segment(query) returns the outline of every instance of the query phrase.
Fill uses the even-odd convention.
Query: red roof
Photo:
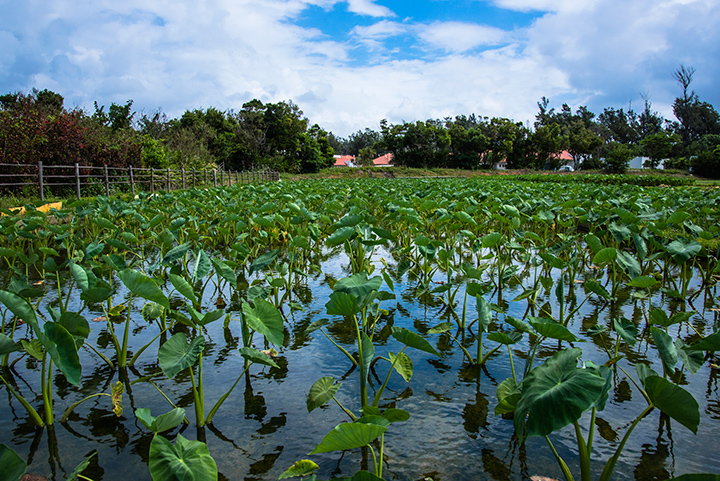
[[[393,153],[389,153],[372,160],[375,166],[390,166],[393,158]]]
[[[355,163],[355,156],[349,155],[343,155],[335,158],[335,161],[334,166],[337,167],[346,167],[348,166],[347,162]]]
[[[569,161],[574,160],[571,154],[566,150],[561,152],[554,155],[555,158],[561,160]]]

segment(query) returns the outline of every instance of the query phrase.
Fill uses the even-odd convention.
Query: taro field
[[[377,480],[525,480],[537,475],[570,480],[618,480],[715,479],[720,470],[719,320],[720,190],[683,186],[641,186],[619,182],[542,182],[477,177],[473,179],[386,179],[301,181],[79,201],[43,213],[30,207],[23,215],[4,210],[0,222],[0,480],[18,480],[27,471],[55,480],[274,480],[279,478]]]

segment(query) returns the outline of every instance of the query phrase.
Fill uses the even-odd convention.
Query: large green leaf
[[[0,444],[0,478],[3,481],[19,481],[21,477],[26,473],[27,466],[24,460],[13,450],[4,444]]]
[[[45,345],[45,336],[39,326],[35,312],[29,302],[16,294],[8,291],[0,290],[0,302],[6,306],[16,317],[21,319],[29,325],[31,326],[37,338],[40,339]]]
[[[495,415],[510,413],[514,412],[522,394],[520,388],[512,377],[510,377],[501,382],[496,389],[496,394],[498,401],[498,403],[495,409]]]
[[[523,382],[522,395],[517,405],[514,418],[515,431],[522,440],[527,436],[544,436],[578,420],[584,411],[590,408],[602,395],[606,380],[595,370],[577,368],[577,361],[583,352],[578,347],[561,351],[533,370]]]
[[[201,335],[197,336],[189,344],[185,333],[180,332],[175,334],[162,345],[158,351],[158,360],[161,368],[168,378],[172,378],[183,370],[196,364],[200,355],[202,354],[205,344],[205,338]]]
[[[326,376],[319,379],[312,385],[308,394],[306,401],[308,412],[310,412],[326,403],[332,399],[341,385],[341,383],[336,383],[334,378],[330,376]]]
[[[689,392],[661,377],[650,375],[644,381],[644,386],[649,398],[653,404],[664,413],[696,434],[700,419],[699,406],[696,400]]]
[[[408,355],[403,352],[401,352],[396,356],[393,352],[389,352],[389,358],[392,363],[394,368],[403,378],[406,382],[410,382],[414,371],[414,367],[411,359]]]
[[[167,309],[170,308],[168,299],[154,281],[137,270],[128,269],[123,271],[118,272],[118,276],[125,286],[136,296],[143,298],[161,305]]]
[[[182,277],[178,275],[170,273],[168,277],[174,288],[183,296],[194,304],[197,304],[197,299],[193,287]]]
[[[671,336],[670,336],[664,331],[653,326],[650,329],[655,345],[667,372],[674,372],[675,366],[677,364],[678,358],[677,352]]]
[[[613,324],[616,331],[628,345],[632,347],[636,344],[637,340],[637,327],[629,320],[624,317],[620,319],[614,319]]]
[[[192,281],[195,282],[203,278],[210,272],[211,268],[211,262],[204,250],[201,247],[195,254],[195,261],[193,270],[192,275]]]
[[[185,410],[182,408],[176,408],[166,413],[160,415],[156,418],[151,415],[150,409],[146,408],[136,409],[135,413],[136,417],[149,429],[156,434],[169,430],[174,428],[183,422],[185,417]]]
[[[333,292],[343,292],[354,296],[360,300],[365,297],[373,291],[378,291],[382,284],[382,278],[379,276],[368,278],[366,271],[343,279],[339,279],[333,288]]]
[[[696,241],[692,241],[686,244],[678,240],[669,243],[666,249],[676,263],[682,264],[699,253],[703,246]]]
[[[4,334],[0,332],[0,355],[3,355],[18,351],[22,349],[21,345],[15,342]]]
[[[253,299],[253,306],[247,303],[243,302],[242,307],[243,316],[250,328],[264,336],[270,342],[278,346],[282,346],[284,342],[284,332],[283,319],[281,314],[276,307],[269,302],[260,298]]]
[[[324,437],[320,444],[319,444],[308,454],[315,454],[352,449],[368,445],[386,431],[388,427],[367,423],[343,423],[338,425]]]
[[[189,243],[185,243],[175,247],[169,250],[165,255],[162,260],[162,264],[166,265],[171,263],[185,256],[188,251],[191,247]]]
[[[692,374],[696,374],[703,365],[705,361],[704,353],[700,351],[687,350],[684,341],[679,338],[675,340],[675,346],[678,358],[689,370]]]
[[[398,341],[407,346],[438,356],[440,355],[432,346],[428,341],[419,335],[405,328],[393,326],[391,334]]]
[[[178,434],[174,447],[166,438],[157,435],[153,437],[150,445],[149,460],[149,469],[153,481],[216,481],[218,476],[216,463],[211,456],[207,447],[203,442],[185,439],[182,435]]]
[[[266,353],[250,347],[243,347],[239,349],[239,351],[242,357],[248,360],[253,363],[258,364],[264,365],[272,367],[279,368],[278,364],[268,355]]]
[[[617,263],[621,268],[622,270],[626,272],[630,279],[634,279],[641,275],[642,270],[640,265],[638,261],[630,254],[621,250],[617,250]]]
[[[330,296],[329,300],[325,305],[327,314],[331,315],[352,316],[360,312],[361,308],[358,304],[358,300],[356,296],[343,292],[333,292]]]
[[[712,351],[712,352],[720,350],[720,331],[718,331],[689,345],[684,347],[685,350],[696,351]]]
[[[608,247],[601,250],[594,256],[593,260],[593,264],[600,266],[607,264],[613,261],[617,258],[618,253],[617,249]]]
[[[64,327],[59,324],[52,322],[46,322],[44,325],[45,332],[48,342],[45,346],[49,354],[58,368],[65,376],[68,381],[72,384],[78,386],[81,378],[81,366],[78,354],[78,348],[74,338]]]
[[[231,285],[237,289],[237,278],[234,271],[223,261],[217,258],[213,258],[211,261],[217,275],[224,279]]]
[[[346,226],[338,229],[331,235],[327,238],[326,242],[328,246],[333,247],[344,243],[345,241],[350,239],[356,232],[354,227]]]
[[[559,322],[549,318],[528,317],[528,323],[542,336],[548,338],[573,342],[577,341],[578,339],[575,335]]]
[[[481,296],[476,296],[477,301],[478,319],[482,328],[482,332],[487,332],[490,324],[492,320],[492,312],[489,303]]]
[[[504,236],[500,233],[494,232],[487,235],[482,238],[482,244],[481,244],[483,248],[493,248],[500,244],[504,241]]]
[[[275,249],[260,256],[253,261],[248,270],[248,274],[252,274],[253,272],[260,271],[270,265],[277,257],[280,252],[280,249]]]
[[[507,333],[498,331],[494,331],[487,336],[487,339],[494,342],[497,342],[502,345],[511,345],[516,343],[521,340],[523,336],[521,332],[516,331]]]

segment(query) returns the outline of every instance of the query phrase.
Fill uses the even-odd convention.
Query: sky
[[[645,97],[661,115],[674,120],[671,105],[682,92],[672,73],[682,65],[696,69],[691,86],[701,100],[720,107],[720,0],[111,0],[0,0],[0,93],[48,89],[64,95],[66,108],[80,107],[92,113],[94,101],[107,106],[133,100],[133,110],[150,114],[160,109],[173,119],[194,108],[242,109],[242,104],[255,98],[265,102],[294,101],[312,122],[342,138],[367,127],[377,131],[382,118],[395,123],[468,115],[507,118],[532,125],[542,96],[558,109],[566,102],[573,110],[582,105],[599,115],[606,107],[643,110]]]

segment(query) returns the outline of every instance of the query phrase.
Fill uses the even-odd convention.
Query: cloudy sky
[[[0,0],[0,93],[46,88],[64,95],[67,107],[91,108],[96,99],[101,106],[133,100],[134,110],[151,112],[159,108],[174,118],[193,108],[237,109],[255,97],[267,103],[293,99],[311,121],[342,137],[367,127],[377,129],[382,118],[394,123],[474,113],[481,116],[499,116],[532,123],[540,98],[548,97],[553,107],[586,105],[597,114],[606,107],[642,109],[643,96],[649,97],[654,109],[672,118],[671,103],[682,91],[671,75],[681,64],[696,69],[692,87],[702,99],[720,107],[720,0],[106,0]]]

